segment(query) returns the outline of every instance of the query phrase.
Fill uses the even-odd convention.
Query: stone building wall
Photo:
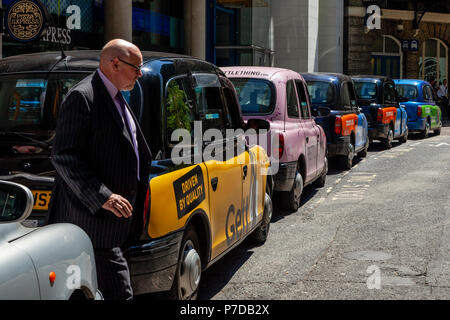
[[[372,49],[376,41],[384,35],[389,35],[394,37],[400,41],[407,39],[417,39],[419,42],[419,51],[415,52],[403,52],[403,78],[419,78],[419,59],[422,55],[423,43],[428,39],[433,38],[437,38],[443,41],[449,48],[450,54],[450,18],[448,24],[440,23],[421,22],[419,32],[416,37],[413,28],[412,21],[382,19],[381,26],[381,30],[371,30],[366,33],[364,21],[364,17],[346,16],[344,23],[344,73],[351,75],[362,74],[372,74],[372,71],[370,62]],[[399,31],[396,26],[403,24],[403,31]],[[447,66],[450,66],[450,58]],[[346,3],[351,5],[350,1]],[[450,68],[448,74],[450,77]]]

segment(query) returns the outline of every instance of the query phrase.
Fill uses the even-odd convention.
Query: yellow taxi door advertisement
[[[153,238],[158,238],[176,230],[184,228],[187,220],[194,211],[201,209],[209,216],[208,200],[207,174],[204,164],[200,164],[173,171],[154,178],[150,180],[151,194],[152,198],[151,203],[150,219],[148,229],[149,236]],[[168,181],[173,181],[173,183],[168,183]]]

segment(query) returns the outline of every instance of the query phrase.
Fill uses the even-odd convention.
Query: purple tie
[[[137,159],[137,177],[139,181],[140,177],[139,173],[140,169],[139,160],[139,153],[137,147],[137,140],[135,145],[135,140],[131,129],[130,120],[127,114],[126,109],[126,102],[122,95],[120,91],[117,92],[116,98],[119,103],[121,114],[126,128],[132,143]]]

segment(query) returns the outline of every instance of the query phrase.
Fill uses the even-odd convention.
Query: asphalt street
[[[450,299],[450,171],[450,127],[445,127],[441,135],[422,139],[413,136],[404,144],[395,143],[392,149],[384,150],[378,145],[372,145],[366,159],[355,159],[353,168],[348,172],[330,168],[325,187],[320,189],[308,187],[304,191],[302,207],[296,212],[287,212],[276,209],[272,220],[269,238],[263,246],[255,247],[246,241],[228,254],[204,273],[198,299],[281,299]]]

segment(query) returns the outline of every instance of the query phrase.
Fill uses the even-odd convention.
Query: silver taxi
[[[97,289],[97,276],[94,255],[91,241],[85,232],[77,226],[70,224],[57,224],[36,228],[29,228],[21,224],[31,213],[34,201],[32,192],[25,186],[15,183],[0,180],[0,300],[54,300],[91,299],[102,300],[102,295]]]

